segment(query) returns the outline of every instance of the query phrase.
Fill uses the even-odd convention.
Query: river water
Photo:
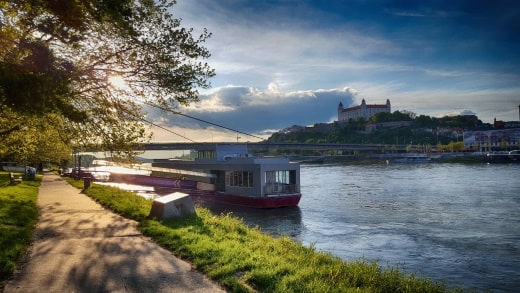
[[[204,205],[217,213],[230,211],[246,223],[276,237],[287,236],[307,246],[314,246],[317,250],[329,252],[347,261],[361,259],[376,261],[382,266],[398,266],[406,272],[437,281],[445,282],[448,287],[474,288],[479,291],[502,292],[517,292],[520,282],[520,164],[431,164],[371,164],[365,165],[345,164],[301,165],[301,186],[302,198],[298,207],[264,210],[218,205]]]
[[[455,164],[325,165],[301,165],[301,186],[302,198],[298,208],[263,210],[210,206],[216,212],[231,211],[249,225],[256,226],[274,236],[288,236],[308,246],[312,246],[321,251],[326,251],[347,261],[361,259],[376,261],[382,266],[398,266],[407,272],[445,283],[450,287],[472,288],[494,292],[514,292],[520,287],[520,165]]]

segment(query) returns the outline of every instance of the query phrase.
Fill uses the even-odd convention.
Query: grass
[[[230,215],[213,216],[207,209],[197,209],[197,216],[180,220],[159,221],[147,220],[141,222],[140,226],[144,233],[182,258],[190,260],[198,270],[224,285],[233,292],[399,292],[446,292],[444,285],[418,279],[412,276],[408,277],[396,269],[382,270],[377,264],[359,261],[347,263],[327,253],[319,252],[313,248],[303,246],[286,237],[275,239],[256,230],[248,228],[239,220]]]
[[[125,217],[140,221],[144,220],[148,215],[151,209],[152,204],[152,200],[139,196],[134,193],[116,188],[98,184],[91,184],[89,188],[84,192],[88,195],[107,208]],[[65,177],[70,184],[79,189],[82,189],[84,185],[83,181],[79,181],[68,177]]]
[[[14,272],[17,263],[25,252],[32,241],[32,237],[38,218],[38,210],[36,202],[38,191],[41,181],[41,176],[37,176],[35,181],[28,181],[24,180],[20,183],[15,185],[10,185],[9,176],[7,172],[0,172],[0,290],[4,286],[9,276]]]
[[[404,273],[396,267],[381,268],[377,263],[361,261],[346,262],[327,253],[317,251],[312,247],[306,247],[286,237],[274,238],[248,227],[240,220],[230,214],[214,215],[208,209],[196,208],[197,215],[181,219],[160,221],[147,219],[152,202],[133,193],[106,186],[93,184],[84,192],[102,204],[120,214],[140,221],[139,226],[143,233],[178,256],[191,262],[197,269],[224,286],[231,292],[445,292],[449,291],[444,284]],[[83,183],[70,181],[78,188],[83,188]],[[458,288],[450,291],[463,291]]]

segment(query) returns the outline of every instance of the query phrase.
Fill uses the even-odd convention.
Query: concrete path
[[[18,292],[225,292],[223,289],[203,275],[193,270],[190,264],[175,257],[168,251],[160,247],[139,233],[136,227],[138,222],[126,219],[105,209],[58,176],[46,172],[39,191],[38,202],[40,216],[35,233],[35,240],[27,260],[21,269],[5,287],[5,293]]]

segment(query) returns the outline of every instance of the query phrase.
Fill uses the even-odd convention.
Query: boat
[[[429,163],[433,160],[426,154],[409,154],[409,155],[399,158],[393,159],[392,162],[401,163]]]
[[[485,157],[485,161],[488,163],[520,163],[520,150],[513,150],[515,151],[504,152],[506,151],[501,152],[497,152],[487,153]]]
[[[152,163],[150,176],[139,174],[111,174],[110,181],[116,181],[128,183],[170,188],[190,195],[196,200],[201,200],[255,208],[275,208],[293,206],[297,206],[301,198],[300,187],[300,163],[291,162],[285,157],[255,157],[248,153],[246,144],[218,144],[216,145],[208,145],[207,149],[199,150],[196,159],[192,160],[164,159],[155,159]]]

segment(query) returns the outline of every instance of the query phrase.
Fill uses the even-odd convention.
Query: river
[[[302,198],[298,207],[266,210],[217,205],[205,205],[216,213],[231,212],[248,224],[276,237],[287,236],[307,246],[314,246],[317,250],[328,252],[347,261],[361,259],[376,261],[383,267],[398,266],[406,272],[437,281],[445,282],[448,287],[474,288],[479,291],[502,292],[515,292],[520,286],[520,164],[430,164],[330,164],[301,166],[301,186]]]
[[[398,266],[407,272],[445,283],[450,287],[472,288],[494,292],[513,292],[520,287],[520,165],[452,164],[328,165],[301,165],[301,187],[302,197],[299,207],[269,210],[261,210],[210,206],[216,212],[230,210],[249,225],[256,226],[274,236],[288,236],[306,245],[327,252],[346,260],[364,259],[377,262],[382,266]]]

